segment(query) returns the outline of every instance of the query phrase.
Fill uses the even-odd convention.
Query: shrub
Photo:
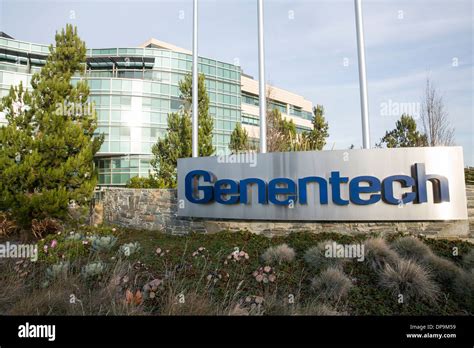
[[[430,301],[435,301],[439,293],[439,289],[435,282],[433,282],[428,271],[422,266],[411,260],[399,259],[393,266],[389,263],[386,263],[383,270],[380,275],[380,285],[390,290],[395,297],[401,294],[407,299],[424,299]]]
[[[46,274],[49,279],[55,279],[59,277],[60,276],[65,276],[67,273],[69,269],[69,262],[60,262],[51,266],[46,269]]]
[[[318,276],[313,279],[311,285],[313,290],[318,293],[320,297],[326,300],[331,300],[336,301],[344,298],[348,296],[349,291],[352,286],[352,282],[339,268],[333,267],[329,267]]]
[[[137,252],[141,249],[140,244],[137,242],[133,242],[135,243],[128,243],[120,246],[120,253],[127,257]]]
[[[145,189],[154,188],[162,188],[164,187],[163,183],[159,180],[158,180],[151,176],[149,177],[141,177],[135,176],[137,177],[133,177],[127,182],[126,187],[131,188],[141,188]]]
[[[31,229],[34,236],[39,239],[49,234],[55,234],[62,231],[63,230],[63,226],[62,225],[59,221],[52,218],[46,218],[41,220],[33,219],[32,222]]]
[[[473,247],[467,254],[463,256],[462,260],[463,264],[464,267],[469,270],[474,268],[474,248]]]
[[[106,251],[110,251],[116,243],[118,238],[112,235],[107,235],[109,236],[93,236],[89,239],[91,239],[92,250],[99,252]]]
[[[263,253],[262,258],[265,263],[269,264],[273,264],[277,263],[280,264],[285,262],[289,263],[293,261],[295,257],[295,253],[294,249],[290,247],[286,244],[282,244],[274,247],[270,247]]]
[[[371,268],[375,271],[382,271],[387,264],[393,265],[397,263],[400,259],[397,253],[391,249],[383,238],[370,238],[364,242],[365,248],[365,259],[369,264]]]
[[[85,265],[82,269],[82,274],[84,278],[88,279],[97,278],[101,276],[104,272],[106,268],[104,263],[100,261],[95,261],[97,262],[92,262]]]
[[[471,314],[474,313],[474,270],[472,269],[469,271],[464,271],[460,272],[454,281],[454,285],[453,287],[455,295],[456,295],[457,301],[464,305],[470,310]]]
[[[392,244],[393,249],[401,256],[404,258],[411,259],[418,262],[422,261],[426,257],[433,255],[431,249],[424,243],[420,240],[415,237],[409,236],[398,239],[394,242]]]
[[[46,280],[42,283],[42,287],[46,287],[49,286],[50,282],[59,279],[63,280],[67,278],[69,270],[69,266],[70,266],[69,262],[59,262],[59,263],[52,265],[46,269]]]
[[[340,265],[343,260],[339,258],[330,257],[326,257],[325,252],[326,245],[330,245],[334,242],[331,240],[327,240],[319,243],[317,245],[310,248],[305,252],[304,259],[307,264],[314,270],[319,271],[324,269],[330,266],[336,266]]]
[[[0,236],[7,236],[14,232],[17,228],[17,226],[15,222],[10,218],[10,216],[5,213],[0,213]]]
[[[422,262],[430,271],[433,275],[435,279],[445,287],[449,289],[453,286],[454,281],[460,274],[461,270],[455,263],[444,258],[438,256],[434,254],[429,254]]]

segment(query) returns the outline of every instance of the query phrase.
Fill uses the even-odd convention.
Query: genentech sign
[[[413,220],[446,220],[467,218],[462,149],[458,147],[437,147],[431,148],[353,150],[259,154],[252,164],[220,161],[215,157],[180,159],[178,163],[178,192],[179,203],[178,215],[183,216],[242,219],[338,221]]]

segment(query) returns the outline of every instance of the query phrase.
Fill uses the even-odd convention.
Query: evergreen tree
[[[376,146],[382,147],[384,145],[388,148],[411,147],[428,146],[427,136],[417,131],[417,126],[416,122],[413,117],[405,114],[403,114],[400,119],[396,123],[395,129],[386,132],[385,136],[381,139],[381,143]]]
[[[311,131],[302,133],[307,150],[322,150],[326,144],[326,140],[329,135],[328,130],[328,124],[325,119],[324,114],[324,108],[321,104],[313,108],[313,118],[312,120],[313,128]]]
[[[250,150],[250,146],[248,138],[248,134],[245,128],[242,127],[240,123],[237,123],[236,126],[231,135],[229,146],[229,150],[230,149],[232,153],[237,153],[242,151],[246,151]]]
[[[281,112],[276,108],[267,112],[267,150],[270,152],[277,152],[292,151],[294,147],[294,142],[297,137],[296,130],[296,126],[292,120],[289,121],[282,117]]]
[[[188,74],[179,84],[183,108],[177,113],[170,113],[168,116],[168,122],[167,133],[164,138],[158,139],[157,143],[152,147],[152,152],[154,157],[150,162],[155,171],[155,180],[160,183],[160,187],[175,187],[177,182],[177,175],[176,171],[178,158],[192,157],[192,128],[191,117],[192,95],[192,77]],[[209,99],[205,85],[205,77],[200,73],[198,83],[198,116],[198,134],[199,144],[198,148],[199,156],[210,156],[214,153],[215,149],[212,144],[213,118],[208,112],[209,106]]]
[[[20,223],[27,225],[35,218],[55,217],[60,218],[65,217],[69,203],[87,204],[97,183],[97,174],[94,168],[93,156],[98,151],[103,140],[101,136],[93,137],[98,124],[94,108],[88,103],[89,89],[86,81],[82,80],[73,85],[70,78],[75,74],[82,76],[86,59],[86,48],[84,42],[78,37],[76,28],[68,25],[61,32],[56,34],[56,47],[50,46],[50,51],[44,68],[32,77],[31,91],[26,91],[21,84],[17,87],[12,87],[8,95],[2,99],[0,108],[6,115],[7,125],[0,130],[0,192],[2,197],[0,204],[0,210],[10,210]]]

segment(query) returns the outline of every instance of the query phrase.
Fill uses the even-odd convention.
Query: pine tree
[[[282,116],[280,111],[276,108],[270,111],[267,111],[267,150],[270,152],[278,152],[291,151],[294,147],[294,139],[297,139],[296,130],[296,126],[292,120],[287,120]]]
[[[329,135],[328,130],[329,126],[325,119],[324,114],[324,108],[321,104],[313,108],[313,118],[312,120],[313,128],[311,131],[302,133],[307,150],[322,150],[326,144],[326,140]]]
[[[87,204],[97,183],[97,174],[94,167],[93,156],[98,151],[103,140],[101,136],[93,137],[97,124],[95,109],[88,104],[89,89],[86,81],[82,79],[73,86],[71,79],[74,74],[82,75],[86,58],[86,47],[77,34],[77,29],[68,24],[61,32],[56,34],[56,47],[50,46],[50,51],[44,68],[32,77],[31,91],[26,91],[21,84],[17,87],[12,87],[8,96],[2,99],[0,107],[6,114],[7,125],[0,129],[0,190],[2,198],[0,205],[0,210],[10,210],[20,223],[27,225],[35,218],[55,217],[60,218],[66,217],[69,203]]]
[[[237,123],[236,126],[231,135],[229,144],[229,148],[233,154],[243,151],[247,151],[250,150],[250,146],[248,138],[248,134],[245,128],[242,127],[240,123]]]
[[[155,172],[155,182],[158,182],[160,187],[175,187],[177,182],[177,162],[178,158],[192,157],[192,129],[191,116],[192,94],[192,78],[189,74],[179,83],[179,87],[184,107],[177,113],[170,113],[168,116],[168,122],[167,133],[164,138],[158,139],[157,143],[152,147],[152,152],[154,156],[150,163]],[[213,121],[212,117],[209,113],[209,99],[205,85],[205,77],[200,73],[198,83],[198,137],[199,141],[198,148],[199,156],[210,156],[214,153],[215,149],[212,143]]]
[[[410,147],[428,146],[427,136],[417,131],[417,126],[416,122],[413,117],[409,115],[403,114],[400,119],[396,123],[395,129],[386,132],[385,136],[381,140],[380,144],[376,145],[381,148],[384,144],[387,148]]]

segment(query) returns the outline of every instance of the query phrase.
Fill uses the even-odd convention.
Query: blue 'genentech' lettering
[[[307,188],[309,184],[317,184],[319,188],[319,203],[323,205],[328,204],[328,182],[330,186],[332,203],[343,206],[351,203],[358,205],[368,205],[376,203],[382,199],[385,203],[395,205],[412,202],[416,204],[421,203],[426,203],[428,199],[427,186],[428,180],[432,185],[434,203],[450,202],[448,179],[444,176],[425,173],[425,164],[417,163],[412,166],[412,176],[402,175],[393,175],[381,180],[373,176],[358,176],[351,179],[341,176],[340,171],[332,171],[328,181],[322,177],[310,176],[294,180],[287,178],[274,178],[267,183],[263,180],[258,178],[248,178],[238,181],[230,179],[219,179],[213,185],[214,177],[210,172],[203,170],[195,170],[188,173],[185,178],[185,196],[191,203],[204,204],[215,202],[226,205],[243,203],[247,204],[250,200],[248,195],[253,184],[257,186],[257,203],[262,204],[288,205],[291,203],[308,204]],[[394,186],[395,182],[407,191],[399,197],[394,197]],[[348,184],[349,192],[349,200],[343,199],[341,195],[341,188],[342,184]],[[208,185],[199,185],[199,177]],[[360,194],[370,194],[363,199]]]

